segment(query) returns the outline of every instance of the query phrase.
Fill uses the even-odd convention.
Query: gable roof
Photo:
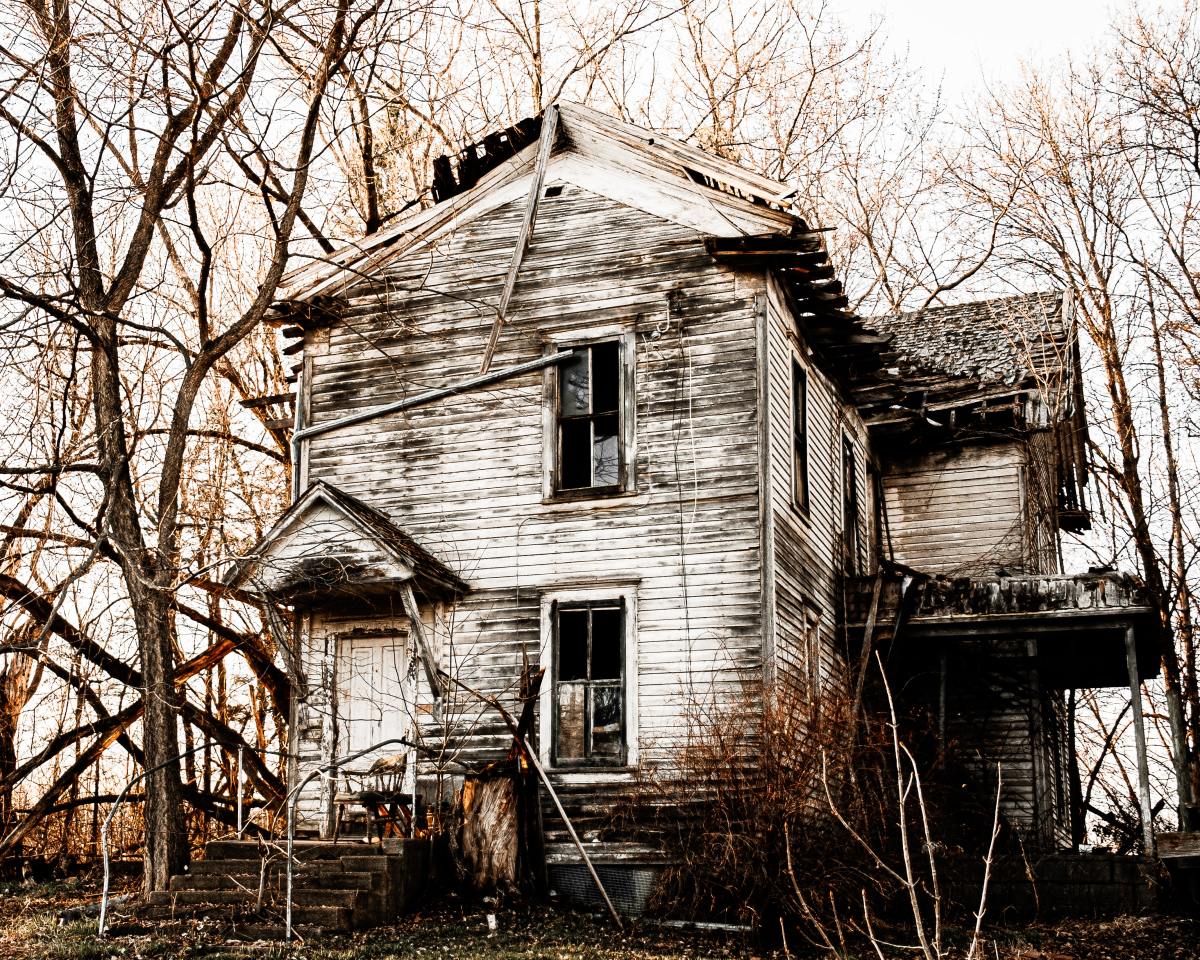
[[[469,592],[469,586],[445,564],[422,547],[386,515],[325,481],[314,481],[226,577],[226,583],[280,596],[289,596],[341,587],[362,587],[412,579],[426,596],[445,596]]]
[[[897,393],[884,398],[889,406],[949,407],[990,397],[1011,396],[1029,387],[1050,385],[1073,369],[1074,338],[1066,314],[1066,299],[1060,290],[928,308],[894,315],[865,318],[866,325],[888,337],[895,356]],[[884,413],[880,407],[868,412]]]
[[[792,206],[795,189],[690,146],[573,103],[560,103],[545,183],[566,179],[586,189],[717,236],[736,236],[773,231],[809,230]],[[279,298],[283,304],[336,295],[405,253],[432,244],[453,229],[504,204],[527,196],[534,173],[542,116],[530,118],[467,147],[457,155],[436,160],[431,207],[411,210],[377,233],[348,244],[287,274],[280,285]]]

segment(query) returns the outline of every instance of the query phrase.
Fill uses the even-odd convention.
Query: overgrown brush
[[[809,690],[777,686],[763,702],[749,695],[719,708],[696,706],[674,762],[644,777],[623,826],[664,847],[671,860],[656,900],[657,908],[673,915],[749,924],[763,934],[795,943],[798,938],[844,954],[848,937],[881,942],[898,936],[931,957],[943,956],[942,931],[949,905],[937,873],[944,851],[988,853],[1000,832],[999,818],[984,789],[965,771],[947,764],[945,751],[920,713],[898,719],[885,683],[881,686],[877,712],[852,713],[850,695],[831,687],[814,696]]]

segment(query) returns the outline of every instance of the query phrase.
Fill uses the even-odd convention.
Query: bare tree
[[[4,39],[0,46],[0,119],[9,130],[0,197],[11,222],[26,226],[8,234],[0,288],[10,303],[8,322],[34,343],[47,327],[74,332],[84,353],[95,477],[102,486],[90,494],[92,555],[107,551],[118,566],[137,641],[144,761],[149,774],[146,795],[146,889],[161,889],[188,858],[179,763],[179,716],[184,707],[176,681],[176,592],[182,580],[180,498],[196,419],[210,379],[238,346],[259,327],[285,269],[313,166],[320,161],[317,120],[326,97],[335,95],[338,69],[380,13],[380,2],[290,3],[285,11],[256,4],[72,4],[67,0],[16,0],[5,5]],[[304,84],[284,83],[281,59],[302,56]],[[74,763],[91,762],[119,733],[103,733]],[[256,171],[259,183],[241,173],[240,159]],[[261,91],[272,81],[278,83],[269,99]],[[243,232],[256,219],[262,232]]]

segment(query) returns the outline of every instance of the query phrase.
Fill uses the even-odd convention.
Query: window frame
[[[628,686],[625,675],[625,619],[627,615],[623,597],[555,602],[552,608],[553,653],[551,660],[551,674],[553,712],[550,750],[554,764],[559,767],[624,767],[627,749],[626,732],[628,724],[626,703]],[[592,710],[594,691],[598,686],[617,686],[621,694],[620,747],[618,755],[593,755],[592,732]],[[620,665],[620,675],[616,678],[603,678],[598,680],[591,675],[593,665],[594,611],[616,609],[620,614],[618,661]],[[559,698],[560,686],[567,683],[582,684],[584,692],[583,725],[583,756],[566,758],[559,756],[560,717]],[[561,619],[564,612],[588,611],[587,649],[585,659],[588,676],[584,679],[564,680],[560,677],[562,654]]]
[[[636,641],[637,598],[635,580],[601,585],[579,586],[544,592],[541,596],[541,629],[540,662],[546,669],[546,678],[539,693],[538,754],[545,766],[565,770],[627,770],[636,768],[638,761],[638,695]],[[558,610],[588,606],[618,605],[622,608],[622,636],[623,748],[620,759],[569,759],[561,762],[557,756],[558,712],[557,708],[558,666]]]
[[[790,396],[791,452],[791,501],[794,508],[805,517],[809,517],[811,506],[808,435],[809,437],[808,371],[793,352],[791,356]]]
[[[619,392],[617,408],[618,426],[618,482],[611,485],[561,488],[561,393],[562,367],[558,363],[546,369],[544,376],[543,430],[543,503],[550,503],[604,499],[636,494],[636,409],[635,396],[636,336],[628,323],[594,328],[553,337],[546,349],[547,354],[586,348],[609,342],[616,342],[618,350]]]

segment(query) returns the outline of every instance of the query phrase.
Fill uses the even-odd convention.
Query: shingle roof
[[[1064,317],[1064,296],[1061,291],[1041,293],[980,301],[867,319],[867,325],[893,338],[891,343],[905,388],[926,390],[928,402],[946,401],[966,393],[997,387],[1015,387],[1027,381],[1053,377],[1070,361],[1070,335]]]

